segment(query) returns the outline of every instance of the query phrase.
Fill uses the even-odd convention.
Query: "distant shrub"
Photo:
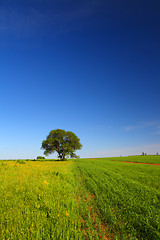
[[[157,155],[160,155],[158,153],[157,151]]]
[[[37,159],[45,159],[45,157],[41,156],[37,156]]]
[[[142,156],[144,156],[144,152],[142,152]]]
[[[17,160],[17,163],[21,164],[25,164],[24,160]]]

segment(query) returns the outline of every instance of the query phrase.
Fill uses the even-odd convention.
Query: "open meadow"
[[[0,239],[4,240],[8,239],[12,240],[19,239],[23,240],[30,239],[36,240],[61,239],[123,239],[145,239],[156,240],[160,239],[160,166],[143,164],[125,163],[128,162],[136,162],[160,164],[160,156],[134,156],[130,157],[109,158],[97,159],[80,159],[64,161],[51,161],[46,160],[42,161],[26,161],[22,160],[14,161],[0,161]]]

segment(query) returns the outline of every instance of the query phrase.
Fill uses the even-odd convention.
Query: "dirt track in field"
[[[160,164],[148,163],[135,162],[127,161],[121,161],[111,160],[113,161],[127,163],[138,164],[142,164],[151,165],[160,166]],[[91,159],[94,160],[98,160],[96,159]]]
[[[118,161],[120,162],[127,163],[138,164],[142,164],[151,165],[160,166],[160,164],[148,163],[143,163],[137,162],[123,161]]]

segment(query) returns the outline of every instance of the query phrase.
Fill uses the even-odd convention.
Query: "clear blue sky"
[[[44,155],[41,149],[41,143],[52,129],[59,128],[72,131],[80,138],[84,148],[76,153],[83,157],[100,157],[139,154],[143,151],[152,154],[160,151],[160,24],[160,1],[156,0],[151,1],[137,0],[132,1],[124,0],[66,0],[28,0],[24,1],[16,0],[6,0],[0,2],[0,102],[1,106],[0,125],[0,159],[35,158],[39,155]],[[50,158],[57,157],[53,153]]]

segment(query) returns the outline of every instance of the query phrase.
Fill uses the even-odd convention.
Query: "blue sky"
[[[83,0],[79,1],[67,0],[38,0],[18,1],[6,0],[0,2],[0,99],[1,107],[0,128],[1,132],[0,143],[0,159],[35,158],[39,155],[43,155],[41,144],[48,134],[50,130],[59,128],[72,131],[80,138],[84,148],[76,153],[82,157],[100,157],[139,154],[143,151],[151,154],[160,153],[160,113],[159,109],[160,99],[160,30],[159,1],[97,0]],[[55,158],[55,153],[48,158]]]

